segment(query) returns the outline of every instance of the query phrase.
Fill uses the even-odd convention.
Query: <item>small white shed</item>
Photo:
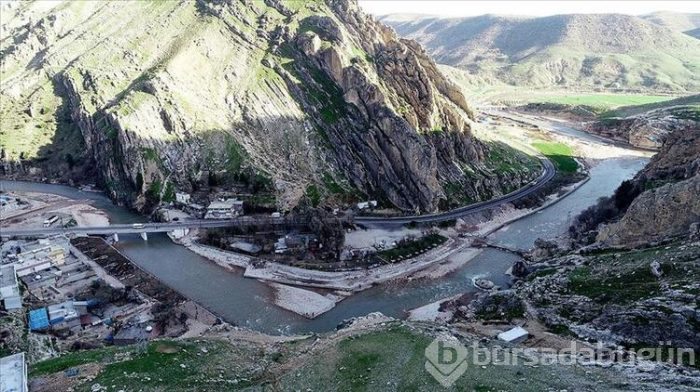
[[[498,339],[506,342],[513,343],[518,343],[523,341],[528,338],[529,334],[524,328],[518,326],[507,331],[498,334]]]

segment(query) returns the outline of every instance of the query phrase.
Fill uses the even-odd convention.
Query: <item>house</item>
[[[49,324],[53,326],[59,324],[66,323],[60,326],[72,327],[80,324],[79,315],[74,305],[73,301],[67,301],[65,302],[48,306],[48,312]]]
[[[176,201],[177,203],[185,205],[190,203],[191,199],[191,197],[189,193],[176,192],[175,197],[176,197]]]
[[[243,214],[243,201],[236,199],[227,199],[212,202],[207,208],[207,211],[205,215],[205,219],[229,219]]]
[[[61,273],[61,271],[54,268],[48,269],[35,274],[28,274],[20,276],[20,280],[26,285],[28,290],[35,296],[43,300],[46,296],[46,289],[52,286],[56,287],[57,280]],[[48,292],[50,297],[52,294],[50,289]]]
[[[119,330],[119,332],[113,337],[113,341],[114,345],[120,346],[129,345],[141,342],[148,340],[151,333],[146,326],[134,325],[126,326]]]
[[[66,257],[68,253],[64,247],[56,245],[51,245],[39,243],[38,246],[27,247],[23,252],[17,254],[17,262],[15,266],[16,272],[18,277],[37,274],[54,266],[60,266],[65,264]]]
[[[17,276],[21,278],[26,276],[35,275],[51,268],[52,266],[50,260],[46,259],[35,259],[27,262],[15,264],[15,268]]]
[[[280,254],[284,253],[288,250],[288,246],[287,245],[284,237],[280,237],[274,245],[275,251],[276,254]]]
[[[369,208],[373,208],[377,207],[378,204],[376,200],[372,200],[370,201],[357,203],[357,207],[360,211],[361,210]]]
[[[498,334],[498,339],[506,342],[513,343],[518,343],[523,341],[528,338],[529,334],[526,330],[519,326]]]
[[[6,310],[19,309],[22,307],[22,302],[18,284],[17,281],[17,277],[14,265],[8,265],[0,267],[0,298],[3,302]]]
[[[259,253],[262,249],[260,246],[252,243],[241,241],[237,241],[230,244],[229,246],[234,250],[240,251],[240,252],[251,255],[255,255]]]
[[[29,311],[29,320],[28,322],[30,331],[35,331],[44,330],[48,329],[50,325],[47,310],[46,308],[40,308]]]
[[[28,392],[27,375],[27,368],[24,353],[18,353],[13,355],[7,356],[0,358],[0,385],[0,391],[5,392]]]

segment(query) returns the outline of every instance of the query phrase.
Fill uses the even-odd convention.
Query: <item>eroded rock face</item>
[[[651,242],[656,242],[665,238],[688,234],[692,223],[700,222],[700,174],[689,179],[676,183],[664,185],[658,188],[643,193],[635,199],[619,222],[606,225],[601,228],[596,240],[607,245],[622,245],[633,246]]]
[[[659,150],[662,146],[667,135],[676,131],[690,129],[699,129],[700,123],[694,119],[680,118],[669,111],[655,111],[646,114],[620,119],[615,119],[592,122],[585,125],[586,130],[614,140],[622,141],[636,147],[653,150]]]
[[[301,2],[257,1],[128,2],[87,3],[83,7],[71,2],[6,8],[1,29],[17,39],[3,44],[3,98],[12,97],[7,114],[19,119],[26,108],[54,113],[63,105],[70,114],[70,126],[85,142],[81,158],[94,159],[105,186],[114,198],[143,210],[155,200],[172,196],[174,190],[196,191],[205,176],[221,181],[257,181],[275,189],[281,209],[295,206],[311,186],[319,188],[322,196],[334,196],[323,187],[331,182],[342,185],[342,193],[374,198],[408,211],[433,211],[453,195],[444,188],[459,189],[460,198],[480,201],[532,180],[538,174],[528,169],[496,173],[488,159],[489,147],[471,136],[471,112],[462,94],[442,76],[417,43],[400,39],[392,31],[361,12],[354,1]],[[24,147],[2,142],[5,162],[16,160]],[[18,138],[33,138],[36,133],[17,124],[12,132]],[[41,150],[34,162],[39,170],[57,169],[63,163],[41,167]],[[56,140],[46,140],[55,155],[65,154]],[[47,135],[58,133],[56,124],[46,120]],[[30,115],[27,121],[36,121],[42,116]],[[55,99],[60,89],[62,101]]]

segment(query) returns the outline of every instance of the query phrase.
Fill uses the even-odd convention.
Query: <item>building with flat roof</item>
[[[181,192],[176,192],[175,197],[176,195],[176,202],[182,204],[189,204],[191,200],[191,198],[190,194]]]
[[[243,214],[243,201],[236,199],[227,199],[225,200],[220,200],[212,202],[207,208],[205,219],[229,219]]]
[[[261,246],[251,243],[243,241],[237,241],[230,244],[230,248],[247,254],[254,255],[258,254],[262,250]]]
[[[21,301],[22,302],[18,284],[17,281],[17,276],[14,265],[6,265],[0,267],[0,300],[2,300],[6,310],[18,309],[22,307]]]
[[[47,330],[50,327],[49,320],[47,309],[42,307],[42,308],[31,310],[29,313],[29,318],[28,322],[30,331]]]
[[[0,358],[0,392],[24,392],[28,391],[27,374],[27,368],[24,353],[16,354]]]
[[[506,342],[513,343],[518,343],[523,341],[527,339],[529,335],[528,331],[521,327],[517,326],[505,332],[499,333],[497,337],[501,340]]]

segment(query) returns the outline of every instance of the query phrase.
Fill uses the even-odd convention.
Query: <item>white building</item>
[[[378,204],[376,200],[372,200],[365,202],[361,202],[357,203],[357,208],[361,210],[369,208],[373,208],[377,207]]]
[[[188,193],[176,192],[175,196],[176,198],[176,202],[182,204],[189,204],[191,200],[191,197]]]
[[[16,354],[0,358],[0,391],[5,392],[28,392],[27,375],[27,370],[24,353]]]
[[[236,199],[225,199],[227,200],[216,201],[212,202],[207,208],[207,211],[205,215],[205,219],[229,219],[243,214],[243,201]]]
[[[506,342],[513,343],[518,343],[523,341],[528,338],[529,334],[526,330],[519,326],[498,334],[498,339]]]
[[[0,300],[3,301],[5,309],[10,310],[22,308],[22,301],[17,281],[17,277],[14,265],[8,265],[0,267]]]

